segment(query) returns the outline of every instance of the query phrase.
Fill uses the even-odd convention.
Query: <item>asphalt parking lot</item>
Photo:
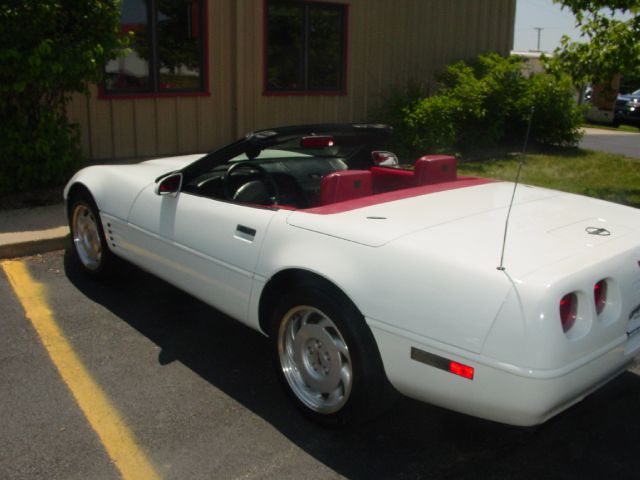
[[[583,128],[584,135],[578,144],[581,148],[623,155],[630,158],[640,159],[640,133],[636,132],[618,131],[614,130],[590,128]]]
[[[18,260],[38,288],[25,296],[23,302],[45,301],[45,307],[26,312],[4,269],[0,269],[0,385],[0,404],[4,426],[0,432],[0,479],[111,479],[122,478],[217,479],[449,478],[488,479],[494,478],[637,479],[640,463],[637,451],[640,440],[640,377],[630,370],[565,413],[535,429],[513,428],[464,416],[402,398],[391,411],[370,423],[344,430],[327,430],[311,424],[289,406],[268,360],[268,344],[263,337],[169,285],[127,265],[111,282],[100,283],[87,279],[64,251]],[[49,316],[59,328],[60,341],[47,339],[50,332],[36,328],[33,316]],[[118,418],[122,423],[120,430],[108,430]],[[134,460],[133,470],[124,464]],[[85,376],[95,383],[82,383]]]

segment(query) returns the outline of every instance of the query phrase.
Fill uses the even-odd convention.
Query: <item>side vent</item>
[[[117,248],[116,243],[114,237],[114,232],[113,234],[111,223],[107,222],[107,230],[106,235],[110,244],[113,249]]]

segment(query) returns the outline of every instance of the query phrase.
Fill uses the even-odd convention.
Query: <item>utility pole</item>
[[[540,52],[541,32],[544,29],[541,27],[533,27],[536,31],[537,29],[537,51]]]

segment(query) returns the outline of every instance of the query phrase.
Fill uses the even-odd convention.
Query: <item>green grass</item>
[[[608,125],[586,123],[581,126],[589,128],[609,130],[626,132],[637,133],[640,131],[639,129],[633,126],[627,125],[620,125],[619,127],[615,127]]]
[[[640,208],[640,160],[634,160],[618,155],[583,150],[574,148],[556,150],[550,154],[526,154],[520,180],[524,183],[585,195]],[[519,158],[514,158],[462,163],[458,167],[460,174],[465,175],[486,177],[504,180],[515,181]]]

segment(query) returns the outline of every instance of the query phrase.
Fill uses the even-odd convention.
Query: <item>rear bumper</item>
[[[512,425],[527,426],[540,424],[583,399],[587,395],[618,375],[622,373],[640,351],[640,332],[629,338],[621,338],[580,364],[567,366],[556,370],[531,370],[451,349],[436,348],[392,331],[384,325],[368,320],[379,347],[388,378],[400,393],[415,399],[474,416]],[[474,380],[468,380],[432,366],[410,359],[410,352],[413,347],[474,367]]]

